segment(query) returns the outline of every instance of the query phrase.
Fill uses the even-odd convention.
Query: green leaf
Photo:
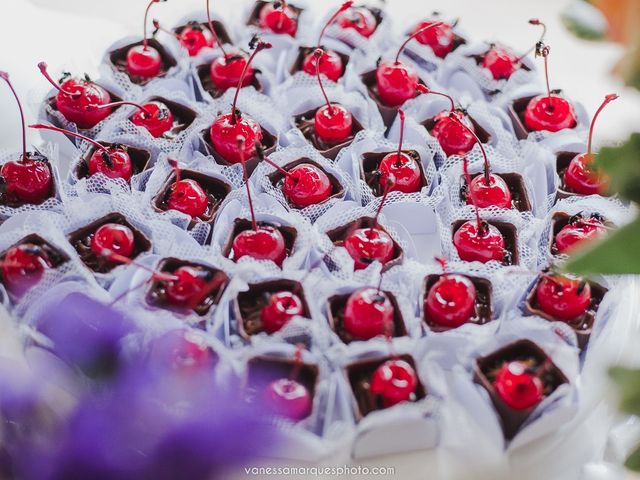
[[[611,178],[610,191],[618,193],[623,198],[640,203],[640,133],[634,133],[624,144],[618,147],[603,147],[595,157],[596,166],[604,170]]]
[[[640,446],[637,446],[633,452],[628,457],[625,462],[625,467],[630,470],[637,472],[640,472]]]
[[[636,415],[640,414],[640,370],[624,368],[625,367],[612,367],[609,371],[610,376],[616,385],[619,397],[620,405],[620,409],[625,412]]]
[[[607,32],[607,23],[602,13],[594,6],[583,0],[575,0],[561,13],[561,18],[566,28],[578,37],[587,40],[603,40]]]
[[[640,274],[640,219],[636,218],[633,222],[610,233],[604,239],[592,243],[574,254],[562,268],[565,271],[581,275],[602,274]]]

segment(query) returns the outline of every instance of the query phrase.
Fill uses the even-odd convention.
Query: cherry
[[[197,306],[204,298],[203,292],[207,291],[209,284],[206,277],[207,272],[187,265],[183,265],[178,268],[172,273],[173,279],[166,281],[165,293],[168,303],[173,305],[182,307]],[[209,288],[210,292],[214,288]]]
[[[0,170],[0,176],[4,183],[4,193],[10,203],[21,203],[40,204],[52,195],[53,181],[51,170],[44,157],[35,153],[27,152],[26,145],[26,132],[23,108],[7,72],[0,71],[0,78],[7,83],[17,103],[21,119],[22,131],[22,153],[19,160],[12,160],[5,163]]]
[[[244,70],[247,67],[248,55],[241,50],[237,50],[231,54],[223,55],[215,59],[212,63],[210,69],[210,74],[212,82],[218,89],[224,91],[237,86]],[[252,67],[248,67],[246,75],[241,83],[241,87],[245,87],[250,85],[255,75],[255,71]]]
[[[29,125],[29,128],[52,130],[67,135],[79,138],[84,141],[93,145],[95,149],[88,161],[87,167],[90,176],[101,173],[108,177],[113,179],[120,178],[128,182],[131,178],[133,171],[132,162],[126,146],[113,146],[107,147],[83,135],[63,129],[48,125],[40,124]]]
[[[291,169],[285,179],[283,187],[284,194],[289,202],[297,207],[303,208],[312,205],[318,204],[328,199],[332,195],[333,188],[327,174],[319,168],[311,164],[299,164]]]
[[[60,84],[54,81],[47,71],[47,64],[44,62],[39,62],[38,67],[43,75],[58,91],[55,98],[57,109],[67,120],[76,124],[79,129],[90,129],[94,127],[112,113],[111,109],[104,109],[98,110],[87,108],[91,105],[103,105],[111,102],[111,96],[105,89],[90,80],[88,76],[82,79],[73,77],[64,77]]]
[[[209,202],[207,195],[203,188],[197,181],[190,179],[180,179],[180,171],[176,161],[170,161],[174,169],[176,177],[175,182],[171,185],[167,202],[167,206],[171,209],[181,212],[195,218],[202,216],[206,212]]]
[[[422,186],[422,172],[418,163],[414,158],[402,151],[404,136],[405,118],[405,114],[403,110],[399,109],[398,114],[400,118],[400,138],[397,152],[387,154],[381,161],[378,168],[380,175],[379,183],[383,187],[387,184],[387,180],[390,175],[395,178],[395,183],[391,191],[399,191],[405,193],[411,193],[418,192]]]
[[[528,372],[525,364],[520,361],[514,361],[503,364],[499,369],[494,382],[494,387],[498,395],[506,405],[516,410],[525,410],[533,407],[539,404],[542,400],[544,389],[541,379]]]
[[[557,94],[552,92],[549,85],[548,64],[548,56],[551,49],[547,46],[542,46],[538,49],[544,59],[547,94],[538,96],[531,99],[525,109],[524,116],[524,123],[528,130],[533,131],[543,131],[556,132],[561,130],[575,127],[577,122],[575,112],[571,103]]]
[[[278,331],[295,316],[300,316],[304,314],[304,308],[300,297],[293,292],[285,291],[281,291],[271,295],[268,304],[261,310],[261,320],[262,326],[267,333],[272,334]]]
[[[462,275],[448,274],[445,269],[446,264],[444,259],[438,259],[444,270],[443,274],[429,290],[424,301],[424,309],[425,317],[438,326],[449,328],[456,328],[468,322],[476,312],[477,291],[474,285],[468,277]]]
[[[584,242],[592,240],[606,233],[607,228],[599,215],[592,215],[591,218],[585,218],[578,214],[570,219],[570,221],[556,234],[555,241],[556,249],[558,253],[568,253],[576,247]]]
[[[535,293],[537,302],[542,310],[547,314],[556,319],[564,321],[569,321],[574,320],[585,313],[589,307],[591,302],[591,288],[589,283],[583,281],[581,278],[567,275],[544,274],[539,282]]]
[[[150,351],[150,358],[153,363],[162,365],[172,370],[185,374],[197,373],[202,372],[211,367],[215,362],[215,355],[203,336],[195,332],[185,329],[177,329],[166,332],[152,341]]]
[[[46,252],[39,246],[30,243],[26,243],[12,247],[6,252],[2,265],[2,274],[3,282],[9,291],[16,296],[21,296],[41,280],[46,268],[51,268],[52,264]]]
[[[435,55],[440,58],[445,58],[454,48],[455,36],[452,25],[442,22],[435,28],[425,29],[437,22],[430,21],[423,21],[417,25],[413,32],[417,41],[422,44],[430,46]]]
[[[166,0],[150,0],[145,11],[144,20],[144,33],[142,45],[137,45],[130,48],[127,53],[126,58],[127,73],[131,76],[146,78],[151,78],[155,77],[160,73],[162,66],[162,58],[158,50],[148,45],[147,30],[147,20],[149,11],[152,5]]]
[[[113,223],[106,223],[98,228],[94,233],[91,240],[91,249],[95,254],[103,256],[112,261],[119,261],[115,255],[129,258],[133,254],[135,247],[135,239],[133,231],[128,227],[124,225]]]
[[[613,94],[608,94],[605,98],[592,119],[589,131],[587,152],[576,156],[571,161],[564,173],[564,180],[565,186],[573,192],[582,195],[605,194],[609,185],[609,177],[605,172],[593,168],[593,162],[596,156],[592,152],[592,145],[593,133],[596,121],[602,110],[611,102],[617,99],[619,95]]]
[[[307,388],[296,380],[281,378],[270,383],[267,387],[264,393],[264,400],[269,410],[279,416],[295,421],[299,421],[307,417],[311,413],[312,407],[312,398]]]
[[[248,159],[256,155],[255,144],[261,142],[263,137],[262,130],[257,121],[247,115],[242,115],[236,108],[240,90],[244,83],[252,63],[258,52],[271,48],[271,44],[262,41],[255,36],[249,46],[255,49],[245,64],[239,79],[232,106],[231,113],[218,116],[210,128],[210,134],[211,142],[217,153],[226,161],[233,164],[239,163],[242,158]],[[239,151],[239,144],[237,140],[240,136],[244,139],[243,146],[244,150]]]
[[[302,70],[310,75],[316,75],[317,68],[317,64],[320,63],[320,73],[324,75],[332,81],[337,82],[344,72],[344,66],[341,58],[337,53],[330,51],[323,51],[323,55],[318,57],[313,53],[309,53],[302,62]],[[322,48],[322,39],[327,29],[341,13],[350,8],[353,3],[352,1],[347,1],[331,16],[322,29],[318,39],[317,48]]]
[[[316,62],[316,74],[319,85],[326,104],[318,109],[315,114],[314,121],[314,127],[316,134],[321,140],[338,143],[346,140],[352,134],[353,128],[353,119],[351,114],[344,106],[337,104],[331,104],[324,88],[320,74],[320,62]],[[313,52],[317,59],[321,58],[324,52],[320,47]]]
[[[389,407],[405,401],[410,401],[414,395],[418,382],[416,373],[412,366],[406,361],[397,359],[388,360],[376,368],[371,378],[371,383],[370,390],[373,394],[381,396],[384,407]]]
[[[181,44],[188,52],[189,56],[194,57],[204,48],[210,48],[214,46],[214,37],[210,30],[205,28],[197,22],[189,22],[180,32],[178,36]]]
[[[368,340],[379,335],[392,335],[394,328],[394,309],[387,295],[378,289],[369,287],[360,289],[351,294],[347,300],[344,312],[344,322],[343,327],[346,333],[356,340]]]
[[[351,7],[340,14],[337,20],[340,27],[344,29],[353,29],[360,35],[368,39],[377,30],[377,20],[371,11],[365,7]]]
[[[256,219],[248,178],[248,173],[245,159],[243,153],[246,150],[244,144],[246,140],[242,137],[237,137],[238,149],[241,153],[240,158],[243,167],[244,179],[252,221],[252,229],[241,231],[234,239],[232,245],[233,258],[236,262],[241,258],[245,256],[249,256],[257,260],[268,260],[273,261],[276,265],[281,266],[286,256],[286,246],[284,238],[281,232],[277,228],[267,225],[262,225],[258,226]]]
[[[267,3],[261,10],[259,16],[259,22],[260,28],[269,30],[277,34],[285,34],[294,37],[297,31],[297,24],[296,15],[293,9],[287,5],[287,1],[279,0]]]
[[[399,58],[409,42],[418,35],[433,28],[440,26],[443,22],[438,22],[428,25],[409,36],[400,47],[397,53],[394,61],[384,61],[379,64],[376,71],[376,81],[378,94],[383,104],[393,107],[397,107],[416,96],[419,82],[419,78],[414,68],[400,62]]]
[[[151,101],[146,103],[132,115],[131,120],[134,125],[141,126],[148,130],[153,137],[157,138],[161,136],[173,127],[174,119],[172,112],[165,104],[159,101]]]
[[[475,131],[475,127],[469,118],[462,112],[453,110],[449,112],[442,112],[434,117],[434,125],[430,133],[434,136],[447,156],[456,155],[463,155],[471,151],[477,139],[470,132]],[[456,119],[452,118],[451,113],[458,117]]]

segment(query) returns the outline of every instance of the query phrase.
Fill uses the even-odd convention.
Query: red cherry
[[[381,395],[384,407],[390,407],[402,402],[411,400],[418,383],[417,376],[415,371],[407,361],[395,359],[386,361],[375,370],[371,378],[371,383],[370,390],[374,395]]]
[[[450,117],[450,112],[442,112],[433,119],[435,123],[430,133],[436,138],[447,156],[454,155],[463,155],[471,151],[476,141],[476,139],[469,130],[474,132],[475,128],[470,119],[461,112],[454,112],[460,120],[460,122]],[[468,129],[465,127],[459,123],[462,122]]]
[[[311,394],[305,386],[298,382],[291,379],[281,378],[270,383],[266,388],[264,392],[264,400],[268,410],[279,416],[295,421],[299,421],[309,416],[312,410],[312,401]]]
[[[592,168],[594,155],[581,154],[575,156],[571,161],[564,173],[564,184],[572,192],[582,195],[602,195],[606,193],[609,185],[609,177],[605,172]]]
[[[2,265],[2,272],[3,282],[8,290],[13,294],[20,297],[41,280],[45,269],[53,267],[47,253],[38,246],[33,244],[27,243],[10,248],[5,255]]]
[[[107,150],[95,150],[89,160],[88,165],[89,176],[101,173],[108,177],[113,179],[120,178],[128,182],[131,178],[133,172],[131,159],[126,149],[112,146],[105,149]]]
[[[533,407],[540,403],[543,397],[544,388],[541,379],[527,372],[527,368],[525,364],[519,361],[513,361],[505,364],[499,369],[494,382],[494,387],[498,395],[506,405],[516,410],[525,410]]]
[[[337,22],[340,27],[344,29],[352,29],[365,38],[369,38],[376,30],[378,25],[375,17],[371,11],[365,7],[352,7],[341,13],[337,19]]]
[[[261,142],[263,137],[262,130],[258,122],[246,114],[239,118],[235,117],[234,114],[224,114],[216,118],[210,129],[210,134],[211,142],[215,150],[223,159],[229,163],[235,164],[240,162],[242,156],[247,159],[256,156],[256,151],[255,144]],[[238,137],[244,137],[246,140],[243,152],[238,149],[237,140]]]
[[[94,253],[105,257],[110,260],[117,260],[110,253],[112,252],[120,256],[129,258],[133,254],[135,246],[135,239],[134,234],[130,228],[124,225],[113,223],[108,223],[99,227],[92,236],[91,243],[91,248]]]
[[[225,91],[238,86],[241,77],[245,68],[248,69],[242,81],[242,87],[249,86],[253,80],[255,73],[254,67],[247,66],[249,56],[241,50],[240,50],[220,56],[213,60],[210,69],[210,74],[212,82],[218,89]]]
[[[384,265],[392,259],[394,254],[394,242],[390,235],[380,229],[368,228],[363,228],[353,231],[344,241],[344,246],[354,261],[354,268],[357,270],[364,269],[376,260]]]
[[[330,50],[325,50],[320,58],[320,73],[336,83],[344,73],[344,66],[341,57],[336,53]],[[316,75],[318,59],[313,53],[309,53],[305,58],[302,65],[302,70],[310,75]]]
[[[178,329],[169,331],[152,341],[150,352],[150,359],[152,363],[165,366],[165,367],[183,374],[201,373],[215,364],[215,355],[203,336],[192,331],[184,329]]]
[[[565,99],[555,94],[549,95],[541,95],[531,99],[526,108],[524,114],[525,126],[531,131],[543,131],[556,132],[561,130],[575,127],[576,123],[576,115],[572,104]]]
[[[403,110],[399,109],[398,114],[400,118],[400,139],[397,152],[388,154],[383,158],[379,165],[378,170],[380,174],[380,184],[384,189],[390,177],[394,179],[394,184],[391,188],[391,191],[399,191],[405,193],[411,193],[418,192],[422,186],[422,172],[418,163],[415,159],[402,151],[404,137],[405,115]]]
[[[357,340],[368,340],[380,335],[392,336],[394,328],[394,309],[387,295],[378,289],[369,287],[358,290],[350,295],[346,303],[344,314],[344,322],[343,327],[346,333]]]
[[[261,320],[262,326],[267,333],[272,334],[278,331],[290,320],[294,317],[304,315],[304,308],[301,300],[299,296],[292,292],[285,291],[281,291],[271,295],[268,304],[261,310]]]
[[[291,204],[299,208],[303,208],[312,205],[318,204],[326,200],[331,196],[333,189],[328,176],[324,171],[312,164],[299,164],[292,168],[285,177],[283,188],[284,195]]]
[[[418,24],[412,33],[417,33],[416,40],[423,45],[428,45],[433,51],[436,56],[440,58],[445,58],[454,48],[455,35],[451,25],[444,23],[442,23],[436,27],[420,32],[420,31],[436,22],[430,21],[425,21]]]
[[[484,55],[482,61],[482,67],[490,71],[491,74],[495,80],[509,79],[514,72],[520,67],[521,61],[520,57],[507,48],[501,46],[493,45]]]
[[[172,112],[165,104],[159,101],[152,101],[146,103],[132,115],[131,120],[133,124],[143,127],[148,130],[153,137],[158,138],[173,127],[174,119]]]
[[[555,245],[558,253],[567,253],[577,246],[583,243],[594,239],[606,233],[606,228],[602,220],[597,217],[592,217],[588,219],[584,219],[581,217],[573,219],[558,232],[555,238]]]
[[[479,228],[477,222],[467,221],[455,232],[453,239],[454,245],[460,257],[463,261],[477,261],[484,263],[494,260],[502,262],[505,256],[505,243],[504,238],[499,230],[491,224],[483,223],[481,228]]]
[[[206,211],[209,203],[207,195],[205,191],[197,181],[190,179],[183,179],[176,182],[171,186],[167,206],[171,209],[176,210],[195,218],[202,216]]]
[[[277,6],[272,2],[268,3],[261,9],[259,17],[259,23],[261,28],[269,30],[277,34],[286,34],[294,37],[297,31],[297,24],[295,12],[283,1],[278,1]]]
[[[126,66],[128,75],[145,78],[151,78],[155,77],[159,74],[162,67],[162,59],[158,50],[148,45],[147,30],[147,20],[149,11],[152,5],[159,2],[161,0],[150,0],[145,11],[144,20],[144,27],[143,40],[142,44],[131,47],[128,51],[126,57]]]
[[[574,320],[585,313],[589,307],[591,302],[591,289],[589,284],[577,277],[569,276],[551,275],[547,274],[542,277],[536,289],[536,299],[542,311],[554,318],[565,321],[569,321]]]
[[[475,313],[477,293],[474,285],[467,277],[460,275],[453,275],[445,274],[431,287],[424,301],[424,308],[425,316],[433,323],[441,327],[456,328],[468,322]]]
[[[286,245],[281,232],[276,228],[269,226],[260,226],[256,229],[252,229],[246,230],[238,234],[233,241],[232,247],[234,260],[236,261],[245,256],[249,256],[257,260],[271,260],[279,266],[281,266],[286,256]]]
[[[0,171],[0,175],[4,180],[6,197],[12,202],[35,204],[40,204],[51,196],[53,185],[53,180],[50,168],[44,159],[38,157],[6,162],[2,167]]]
[[[172,274],[173,279],[166,282],[165,293],[167,301],[172,305],[184,307],[197,305],[202,299],[203,292],[209,287],[209,283],[206,277],[207,272],[190,266],[184,265],[175,270]]]
[[[314,126],[316,134],[320,139],[330,142],[340,142],[346,140],[352,134],[353,126],[353,119],[351,114],[346,108],[341,105],[335,104],[330,104],[319,108],[316,112]]]
[[[408,100],[415,97],[419,80],[417,73],[413,67],[397,62],[385,61],[380,63],[376,71],[376,80],[379,97],[385,105],[393,107],[402,105]]]
[[[194,57],[204,48],[214,46],[214,38],[211,32],[196,22],[192,22],[183,28],[178,36],[178,38],[181,44],[188,52],[189,56]]]
[[[472,191],[467,193],[467,204],[474,204],[479,208],[484,208],[495,207],[505,209],[510,209],[513,207],[512,200],[512,196],[508,186],[501,176],[494,174],[489,174],[489,178],[488,182],[483,174],[475,176],[467,188]]]

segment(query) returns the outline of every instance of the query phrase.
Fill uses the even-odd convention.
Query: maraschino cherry
[[[579,245],[592,240],[605,234],[607,229],[601,216],[596,213],[587,218],[581,214],[577,214],[570,218],[568,223],[556,234],[555,241],[556,252],[561,254],[570,252]]]
[[[378,25],[375,17],[369,9],[365,7],[350,7],[339,15],[337,22],[342,29],[352,29],[364,38],[369,38],[376,30]]]
[[[261,322],[262,326],[267,333],[272,334],[278,331],[294,317],[304,315],[304,309],[301,298],[293,291],[280,291],[271,295],[268,304],[261,310]]]
[[[128,182],[131,178],[133,171],[132,162],[126,146],[122,145],[112,146],[107,147],[83,135],[49,125],[39,124],[29,125],[29,128],[40,129],[45,129],[54,131],[78,138],[93,145],[95,149],[87,163],[88,172],[90,176],[100,173],[112,179],[120,178]]]
[[[31,243],[26,243],[9,248],[2,262],[2,276],[3,282],[7,289],[14,295],[21,296],[39,282],[44,274],[45,269],[53,267],[47,254],[41,247]]]
[[[6,162],[0,170],[0,176],[4,184],[4,195],[9,203],[19,203],[40,204],[52,195],[53,180],[50,168],[44,157],[37,153],[27,152],[26,143],[26,131],[23,108],[7,72],[0,71],[0,76],[8,85],[17,103],[21,119],[22,133],[22,153],[20,159]]]
[[[388,296],[379,288],[368,287],[357,290],[348,297],[345,307],[344,312],[343,328],[346,333],[355,340],[368,340],[380,335],[392,336],[394,329],[394,308]]]
[[[252,221],[252,228],[241,232],[233,239],[232,248],[233,257],[236,262],[244,256],[248,256],[258,260],[268,260],[273,261],[276,265],[281,266],[286,256],[286,246],[284,238],[279,229],[269,225],[262,225],[258,226],[253,205],[249,181],[249,177],[243,153],[246,149],[244,145],[245,141],[244,137],[238,137],[238,151],[241,152],[240,158],[243,168],[245,184]]]
[[[591,302],[591,289],[590,284],[578,277],[567,275],[561,275],[549,273],[543,275],[537,287],[535,292],[537,303],[544,312],[556,319],[564,321],[569,321],[574,320],[585,313],[589,307]]]
[[[352,115],[344,106],[330,102],[323,85],[320,73],[320,62],[316,62],[316,76],[323,96],[325,100],[326,104],[317,110],[314,117],[314,126],[315,132],[319,139],[324,141],[337,143],[345,141],[352,133],[353,129],[353,120]],[[319,48],[314,51],[314,55],[319,59],[324,55],[324,50]]]
[[[98,228],[94,233],[91,240],[91,249],[95,254],[103,256],[111,261],[118,261],[116,256],[129,258],[133,254],[135,247],[135,237],[133,231],[127,226],[115,223],[106,223]]]
[[[376,261],[380,262],[383,266],[388,262],[393,259],[395,249],[393,240],[389,234],[379,228],[379,216],[389,193],[395,183],[395,179],[392,175],[388,175],[386,186],[374,219],[373,226],[369,228],[360,228],[355,230],[347,236],[344,242],[344,247],[354,261],[354,270],[366,269],[370,264]]]
[[[380,396],[384,407],[390,407],[402,402],[412,400],[418,382],[416,373],[414,369],[407,361],[397,359],[388,360],[376,368],[371,378],[370,391],[375,395]]]
[[[296,14],[293,9],[289,6],[285,0],[278,0],[267,3],[261,10],[259,16],[259,22],[260,28],[265,29],[277,34],[285,34],[294,37],[298,29]]]
[[[533,407],[539,404],[543,397],[544,389],[542,381],[536,374],[536,372],[531,372],[523,362],[519,361],[512,361],[503,363],[497,373],[494,382],[494,387],[498,395],[506,405],[516,410],[525,410]]]
[[[305,58],[302,64],[302,70],[310,75],[316,75],[318,61],[320,64],[320,73],[336,83],[344,72],[344,66],[341,57],[333,51],[329,50],[323,50],[323,55],[318,58],[314,52],[308,54]],[[322,39],[327,29],[341,13],[351,7],[354,1],[347,1],[331,16],[322,29],[318,39],[317,48],[322,48]]]
[[[483,221],[480,216],[479,209],[475,203],[474,193],[471,189],[468,193],[474,207],[476,217],[476,221],[467,221],[458,228],[454,234],[453,238],[453,242],[460,258],[464,261],[478,261],[482,263],[486,263],[493,260],[501,262],[505,260],[505,241],[503,235],[495,226]],[[467,184],[471,184],[470,174],[465,166],[465,175]],[[466,157],[464,160],[466,165],[467,160]]]
[[[193,309],[199,306],[210,293],[220,288],[224,281],[225,276],[218,274],[211,275],[211,272],[188,265],[182,265],[171,274],[169,279],[165,280],[165,294],[167,302],[172,305],[185,308]]]
[[[147,30],[147,20],[149,11],[152,5],[167,0],[151,0],[146,8],[144,18],[144,33],[142,45],[137,45],[130,48],[127,53],[126,58],[126,66],[128,74],[135,77],[141,77],[146,79],[155,77],[160,73],[162,66],[162,58],[158,50],[148,45]]]
[[[147,102],[142,105],[131,101],[124,101],[116,102],[99,106],[89,106],[89,109],[98,109],[109,108],[127,105],[136,107],[137,111],[129,118],[134,125],[145,128],[154,138],[159,138],[172,128],[174,123],[174,117],[169,107],[162,102],[157,100],[153,100]]]
[[[209,204],[209,201],[206,193],[200,184],[196,181],[192,179],[181,179],[181,173],[178,165],[176,161],[170,160],[171,165],[174,170],[176,176],[175,181],[171,186],[168,193],[167,204],[169,208],[180,212],[195,218],[202,216],[206,211]]]
[[[186,329],[175,329],[167,332],[158,337],[151,342],[149,358],[153,364],[162,366],[181,374],[193,374],[206,372],[215,362],[215,355],[211,348],[207,343],[205,338],[200,333]]]
[[[424,308],[425,318],[439,327],[456,328],[468,322],[476,312],[477,291],[474,285],[467,276],[446,273],[446,260],[440,258],[436,260],[442,265],[443,274],[429,290],[424,300]]]
[[[250,116],[242,114],[236,107],[240,91],[255,56],[262,50],[271,48],[271,44],[254,37],[249,46],[254,50],[244,67],[238,83],[230,113],[218,116],[210,128],[211,143],[218,154],[226,161],[233,164],[239,163],[242,158],[249,159],[256,155],[255,142],[261,143],[263,135],[259,123]],[[238,151],[238,137],[243,137],[243,151]]]
[[[473,136],[482,153],[484,161],[484,171],[482,175],[478,175],[467,184],[467,204],[474,204],[479,208],[495,207],[505,209],[509,209],[513,208],[511,191],[503,178],[499,175],[490,173],[490,165],[486,151],[482,143],[475,133],[463,123],[459,119],[455,114],[451,114],[451,118],[458,122],[462,128],[467,130],[469,134]],[[468,163],[465,157],[464,168],[468,169]],[[465,177],[470,178],[467,171]]]
[[[609,178],[603,171],[595,169],[593,166],[595,155],[592,151],[592,143],[593,133],[596,121],[602,110],[611,102],[618,98],[618,94],[610,94],[605,96],[604,100],[596,112],[592,120],[589,131],[587,150],[585,154],[580,154],[573,158],[564,173],[564,184],[572,192],[583,195],[590,195],[595,194],[602,195],[606,193],[609,183]]]
[[[524,122],[527,129],[531,131],[543,131],[556,132],[565,129],[574,128],[577,122],[575,112],[571,103],[550,89],[548,69],[548,57],[550,49],[547,45],[539,44],[536,50],[536,55],[540,55],[544,57],[545,74],[547,93],[546,95],[540,95],[531,99],[525,109],[524,116]]]
[[[156,31],[162,31],[167,34],[174,37],[179,41],[181,45],[188,53],[190,57],[197,56],[203,48],[210,48],[214,46],[214,37],[209,30],[196,21],[191,21],[183,28],[181,30],[179,34],[163,28],[158,20],[154,18],[153,24]]]
[[[412,33],[420,44],[429,46],[437,57],[444,58],[454,49],[456,36],[453,30],[453,26],[444,22],[437,22],[441,24],[434,28],[426,29],[437,21],[423,21],[416,26]]]
[[[380,176],[379,182],[382,189],[387,184],[387,180],[390,175],[396,179],[391,191],[399,191],[405,193],[411,193],[418,192],[422,186],[422,172],[416,159],[402,151],[404,138],[405,114],[403,110],[399,109],[398,114],[400,118],[400,138],[397,152],[387,154],[381,161],[378,168]]]
[[[309,416],[312,410],[313,400],[309,391],[304,385],[297,380],[300,372],[302,357],[302,347],[298,347],[294,356],[294,367],[289,378],[279,378],[268,384],[264,392],[264,400],[268,410],[281,417],[287,418],[292,421],[297,422]]]
[[[410,41],[420,34],[433,28],[440,26],[443,22],[437,22],[428,25],[410,35],[399,48],[394,61],[384,61],[379,64],[376,71],[376,82],[378,94],[383,104],[392,107],[397,107],[416,96],[419,79],[418,74],[412,66],[400,62],[400,56]]]
[[[90,129],[94,127],[112,113],[111,108],[99,109],[90,109],[89,106],[98,105],[104,105],[111,102],[111,96],[104,88],[91,81],[89,77],[79,78],[67,76],[63,77],[60,84],[54,81],[47,71],[47,63],[41,62],[37,65],[42,74],[54,87],[58,92],[55,97],[56,107],[59,112],[69,121],[75,123],[79,129]]]

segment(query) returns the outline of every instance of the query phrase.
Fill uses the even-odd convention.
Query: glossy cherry
[[[135,247],[135,237],[133,231],[128,227],[124,225],[113,223],[106,223],[98,228],[94,233],[91,239],[91,249],[95,254],[103,256],[111,261],[117,259],[111,253],[115,253],[116,255],[129,258],[133,254]]]
[[[209,204],[209,200],[206,192],[198,182],[192,179],[180,179],[180,169],[179,169],[176,162],[174,165],[174,170],[176,174],[175,182],[171,185],[167,202],[167,206],[171,209],[181,212],[195,218],[202,216],[206,211]]]
[[[555,241],[555,246],[558,253],[569,253],[576,247],[584,243],[595,239],[605,234],[607,229],[602,219],[599,215],[594,215],[588,218],[583,217],[580,213],[570,219],[570,221],[556,234]]]
[[[206,339],[200,333],[185,329],[176,329],[167,332],[153,340],[150,347],[150,360],[153,364],[162,366],[181,374],[203,373],[215,363],[215,355],[210,346],[206,343]]]
[[[187,265],[183,265],[178,268],[171,274],[174,278],[165,282],[165,294],[167,302],[175,306],[188,307],[197,306],[203,299],[204,293],[209,285],[207,277],[207,272]]]
[[[316,166],[311,164],[299,164],[289,170],[285,178],[283,186],[283,192],[288,201],[293,205],[299,208],[303,208],[311,205],[315,205],[324,202],[331,196],[333,189],[331,182],[327,174],[322,170]]]
[[[281,291],[275,293],[270,296],[268,304],[261,310],[261,324],[265,331],[270,334],[277,332],[290,320],[294,317],[304,315],[304,307],[299,296],[293,292],[287,291]]]
[[[505,255],[505,245],[504,238],[499,230],[493,225],[482,222],[480,226],[475,222],[471,221],[467,221],[455,232],[453,241],[459,256],[464,261],[477,261],[485,263],[493,260],[503,262]]]
[[[148,130],[151,135],[156,138],[160,137],[173,127],[174,119],[172,112],[164,103],[155,100],[145,103],[142,107],[138,106],[138,110],[132,116],[130,120],[135,125],[143,127]]]
[[[394,325],[394,309],[392,304],[387,295],[379,289],[370,287],[359,289],[350,295],[345,305],[343,325],[344,331],[355,340],[368,340],[380,335],[389,336],[393,335]]]
[[[445,270],[442,275],[429,290],[424,300],[424,312],[429,321],[441,327],[450,328],[456,328],[468,322],[476,312],[477,291],[474,285],[468,277],[461,275],[449,274]],[[443,271],[445,266],[444,260],[439,260],[443,266]]]
[[[89,108],[89,106],[100,105],[105,105],[111,102],[111,95],[102,87],[91,81],[88,76],[81,78],[65,76],[59,84],[53,80],[47,71],[47,64],[44,62],[39,62],[38,67],[43,75],[58,91],[55,97],[56,107],[59,112],[70,122],[75,123],[79,129],[90,129],[94,127],[112,113],[112,109],[95,109]]]
[[[435,21],[424,21],[419,23],[413,31],[418,42],[424,45],[428,45],[433,51],[436,56],[440,58],[445,58],[455,47],[455,36],[452,25],[442,22],[436,27],[429,29],[424,29],[436,23]]]
[[[452,112],[457,116],[457,119],[452,118],[451,112],[442,112],[434,117],[434,125],[430,132],[437,140],[447,156],[456,155],[463,155],[471,151],[476,141],[476,137],[469,132],[475,132],[475,127],[469,118],[461,111]]]
[[[564,321],[570,321],[574,320],[585,313],[589,307],[591,302],[591,289],[590,284],[578,277],[566,275],[546,274],[542,277],[536,289],[535,296],[536,300],[542,311],[556,319]]]
[[[247,67],[249,57],[245,52],[238,50],[219,57],[213,60],[210,69],[210,74],[212,82],[218,89],[225,91],[238,86],[245,67],[247,68],[247,73],[243,79],[241,85],[243,87],[249,86],[253,80],[256,71],[251,66]]]
[[[340,14],[337,19],[337,22],[340,27],[344,29],[352,29],[365,38],[369,38],[376,30],[378,25],[375,17],[371,11],[365,7],[351,7]]]
[[[573,158],[564,173],[564,183],[567,189],[573,192],[581,195],[606,194],[609,184],[609,178],[606,173],[593,167],[595,156],[592,151],[592,144],[594,128],[598,117],[603,109],[611,102],[617,99],[619,95],[613,94],[608,94],[605,98],[592,119],[589,131],[587,153],[580,154]]]
[[[418,383],[416,372],[410,364],[404,360],[395,359],[388,360],[376,368],[371,378],[370,391],[375,395],[379,395],[382,399],[383,407],[389,407],[405,401],[411,401]]]
[[[294,10],[283,0],[278,0],[267,3],[261,10],[259,16],[259,23],[261,28],[265,29],[277,34],[285,34],[294,37],[297,31],[297,16]]]
[[[130,48],[127,53],[126,58],[127,73],[131,76],[146,78],[151,78],[155,77],[160,73],[162,66],[162,58],[158,50],[148,45],[147,30],[147,20],[149,11],[152,5],[165,0],[150,0],[145,11],[144,20],[144,33],[142,45],[137,45]]]
[[[384,188],[390,175],[396,179],[391,191],[399,191],[405,193],[411,193],[418,192],[422,188],[423,180],[422,171],[418,162],[415,158],[402,151],[404,137],[405,117],[405,113],[401,109],[397,112],[400,118],[400,138],[397,152],[388,154],[381,160],[378,169],[380,175],[379,184]]]
[[[499,369],[494,381],[494,387],[496,392],[505,404],[516,410],[525,410],[534,407],[540,403],[543,397],[544,389],[543,384],[541,379],[528,371],[527,367],[523,362],[517,361],[505,363]]]
[[[179,40],[181,44],[187,51],[190,57],[196,56],[204,48],[210,48],[214,46],[214,37],[210,30],[204,27],[197,22],[190,22],[179,32]]]
[[[30,243],[26,243],[17,246],[11,247],[6,253],[2,263],[2,280],[6,288],[14,295],[21,296],[39,282],[44,274],[45,269],[53,267],[47,253],[40,247]]]
[[[312,398],[310,393],[306,387],[294,379],[281,378],[270,383],[265,390],[263,399],[268,409],[275,414],[293,421],[299,421],[307,417],[311,413],[312,407]]]

